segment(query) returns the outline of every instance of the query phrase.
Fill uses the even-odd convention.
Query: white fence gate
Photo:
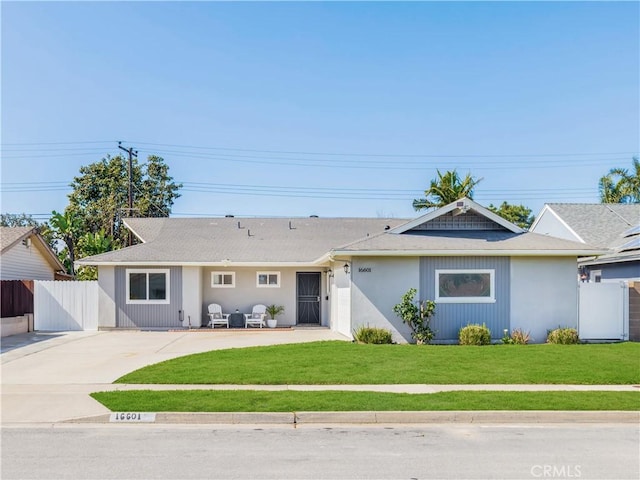
[[[625,282],[605,282],[601,283],[579,283],[579,319],[578,326],[580,340],[629,340],[629,331],[628,288]]]
[[[34,330],[43,331],[98,330],[98,281],[34,281]]]

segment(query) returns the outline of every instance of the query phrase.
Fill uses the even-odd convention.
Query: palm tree
[[[633,168],[636,172],[630,173],[627,169],[617,168],[611,169],[608,174],[602,177],[599,182],[600,199],[601,203],[640,203],[640,162],[638,157],[633,157]]]
[[[483,179],[477,179],[468,174],[462,180],[455,169],[452,171],[447,171],[443,174],[437,169],[438,178],[432,180],[429,189],[425,191],[425,198],[417,199],[413,200],[413,209],[418,210],[435,207],[438,208],[447,205],[463,197],[472,198],[474,187]]]

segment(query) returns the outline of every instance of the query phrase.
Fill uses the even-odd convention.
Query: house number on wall
[[[358,270],[358,272],[363,273],[370,273],[372,272],[372,268],[370,267],[359,267]]]

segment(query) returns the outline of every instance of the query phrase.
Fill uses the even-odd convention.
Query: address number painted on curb
[[[156,422],[156,413],[147,413],[125,412],[117,412],[110,415],[110,422],[120,423],[123,422]]]

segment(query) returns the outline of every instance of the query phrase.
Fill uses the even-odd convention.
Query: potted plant
[[[267,306],[265,310],[269,317],[267,320],[267,326],[270,328],[275,328],[277,325],[277,321],[276,316],[284,312],[284,306],[280,306],[274,304]]]

